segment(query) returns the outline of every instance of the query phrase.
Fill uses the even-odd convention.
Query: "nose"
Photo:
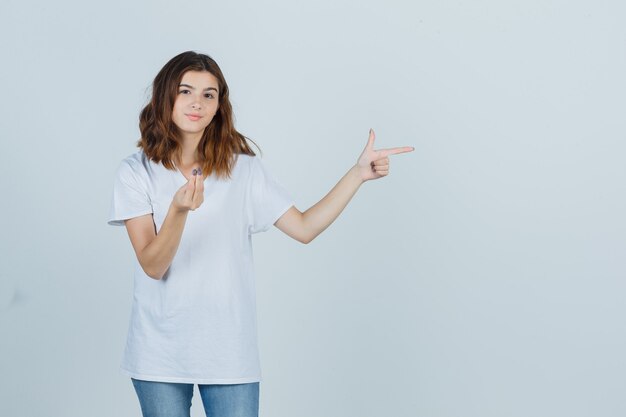
[[[201,102],[202,98],[201,96],[197,95],[193,95],[192,99],[191,100],[191,106],[193,110],[200,110],[202,106]]]

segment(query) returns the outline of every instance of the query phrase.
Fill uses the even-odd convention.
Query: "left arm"
[[[349,170],[328,194],[321,200],[303,213],[293,206],[279,218],[275,225],[279,229],[291,237],[303,243],[308,244],[331,224],[345,208],[363,182],[355,166]]]
[[[377,150],[373,149],[375,137],[374,131],[370,129],[370,134],[367,145],[356,163],[341,179],[326,196],[303,213],[294,207],[292,207],[280,217],[275,226],[289,236],[305,244],[310,242],[327,228],[339,215],[344,209],[363,183],[369,180],[380,178],[389,174],[389,155],[413,151],[413,147],[405,147]]]

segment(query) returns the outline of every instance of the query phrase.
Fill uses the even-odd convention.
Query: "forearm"
[[[328,194],[317,203],[303,213],[303,224],[308,236],[307,240],[311,241],[321,233],[336,219],[356,193],[363,181],[355,165],[348,171]]]
[[[144,271],[151,277],[157,279],[161,279],[171,264],[180,243],[188,212],[177,210],[170,206],[161,228],[158,233],[154,238],[141,252],[138,256],[139,261]]]

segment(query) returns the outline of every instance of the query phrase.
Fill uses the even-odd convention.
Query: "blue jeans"
[[[131,378],[134,387],[139,399],[143,417],[190,417],[190,410],[194,384],[145,381]],[[207,417],[258,417],[259,401],[259,382],[253,383],[221,385],[206,385],[198,384],[199,390]]]

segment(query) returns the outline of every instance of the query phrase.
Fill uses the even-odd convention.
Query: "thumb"
[[[195,175],[192,175],[187,181],[187,183],[182,186],[181,189],[184,188],[186,193],[187,191],[192,196],[195,188]]]
[[[368,141],[366,147],[366,148],[370,148],[373,149],[374,145],[375,137],[375,132],[370,127]]]

